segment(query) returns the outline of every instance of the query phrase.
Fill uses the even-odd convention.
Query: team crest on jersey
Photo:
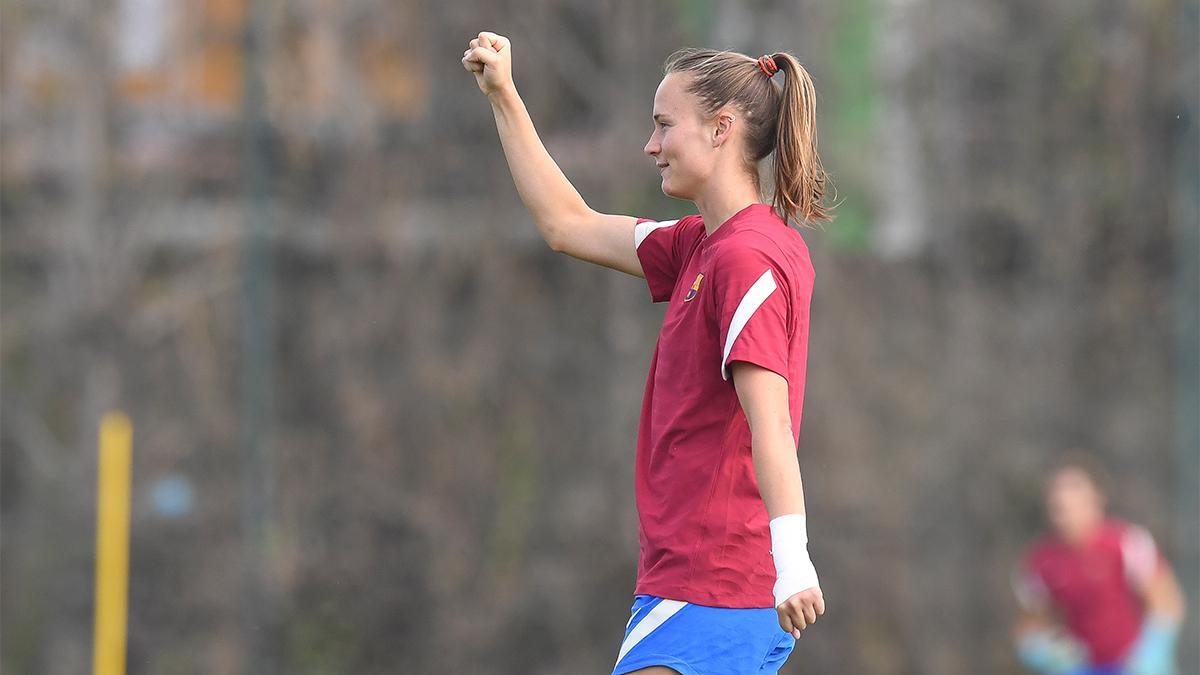
[[[687,302],[692,300],[697,294],[704,276],[701,272],[696,278],[690,289],[686,295],[684,301]]]

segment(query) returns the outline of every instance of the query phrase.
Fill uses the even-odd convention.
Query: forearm
[[[816,572],[807,551],[807,527],[800,470],[790,429],[784,424],[770,432],[760,431],[752,436],[753,463],[760,492],[770,520],[771,548],[777,576],[773,591],[776,607],[795,594],[820,585]]]
[[[1185,617],[1186,609],[1181,589],[1172,571],[1167,565],[1163,564],[1144,592],[1144,597],[1147,613],[1158,618],[1167,623],[1178,625],[1182,623]]]
[[[546,242],[554,248],[559,237],[559,231],[572,217],[587,212],[588,206],[554,161],[540,140],[525,105],[515,89],[507,89],[489,96],[502,146],[518,192]]]
[[[788,406],[787,381],[779,374],[755,364],[738,361],[731,368],[736,390],[750,428],[752,460],[756,480],[769,520],[770,541],[776,580],[772,590],[776,608],[782,612],[781,626],[786,630],[796,629],[795,635],[824,611],[824,603],[816,571],[807,550],[808,537],[803,490]]]
[[[760,493],[770,519],[789,514],[806,514],[801,474],[791,431],[787,426],[780,425],[774,428],[762,430],[752,435],[752,451],[754,470]]]

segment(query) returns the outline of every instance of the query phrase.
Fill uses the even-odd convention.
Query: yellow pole
[[[125,673],[127,619],[132,425],[128,417],[119,411],[104,416],[100,425],[97,512],[97,531],[93,675],[121,675]]]

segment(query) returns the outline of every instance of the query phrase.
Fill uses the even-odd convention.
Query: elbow
[[[790,418],[784,417],[759,421],[751,426],[751,437],[753,441],[759,441],[753,446],[760,447],[788,447],[794,451],[794,436]],[[770,438],[775,443],[762,443]]]
[[[1175,625],[1181,625],[1186,618],[1186,601],[1179,585],[1172,571],[1168,568],[1163,568],[1146,590],[1144,599],[1148,613]]]
[[[1164,612],[1167,617],[1173,621],[1175,625],[1182,625],[1187,618],[1187,604],[1186,599],[1182,591],[1177,582],[1172,583],[1171,593]]]
[[[539,223],[539,228],[548,247],[555,252],[571,255],[574,248],[572,238],[577,239],[584,226],[587,217],[585,213],[569,212],[558,214]]]
[[[762,420],[752,428],[752,432],[757,431],[761,429],[764,433],[775,435],[792,436],[793,429],[790,415],[785,411],[780,414],[770,416]]]
[[[564,227],[559,223],[552,221],[547,220],[536,223],[544,241],[551,250],[558,253],[564,253],[567,247],[567,243],[564,236]]]
[[[560,235],[548,233],[543,237],[548,247],[553,251],[557,253],[564,253],[566,248],[565,244]]]

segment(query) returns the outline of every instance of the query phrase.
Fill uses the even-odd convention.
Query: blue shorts
[[[770,608],[716,608],[646,595],[636,595],[613,675],[619,675],[654,665],[667,666],[685,675],[777,673],[795,646],[796,639],[779,626],[777,610]]]

